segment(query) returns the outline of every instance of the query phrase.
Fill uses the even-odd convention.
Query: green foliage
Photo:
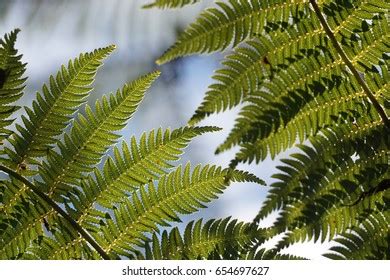
[[[55,77],[51,75],[49,85],[42,86],[42,93],[37,93],[36,98],[33,102],[32,108],[25,107],[28,118],[23,115],[22,118],[24,126],[18,125],[16,127],[19,133],[15,133],[10,141],[15,151],[8,149],[5,150],[12,161],[10,165],[15,165],[19,168],[21,164],[38,164],[34,159],[45,155],[52,148],[56,141],[56,136],[60,135],[69,123],[72,116],[77,110],[86,100],[91,89],[90,85],[93,83],[97,70],[102,63],[102,60],[106,57],[115,49],[114,45],[109,47],[98,49],[91,53],[83,54],[80,57],[68,62],[68,67],[62,66],[60,70]]]
[[[182,34],[174,45],[163,54],[157,62],[164,63],[181,56],[230,50],[217,71],[202,103],[189,121],[189,126],[173,130],[159,128],[121,142],[118,133],[135,113],[147,90],[159,73],[151,73],[98,100],[93,108],[84,104],[89,94],[95,75],[102,62],[113,50],[114,46],[98,49],[72,60],[45,84],[13,130],[13,114],[18,110],[17,101],[23,94],[25,65],[14,47],[17,30],[5,36],[0,42],[0,112],[1,170],[10,175],[0,180],[0,259],[7,259],[259,259],[303,259],[281,251],[296,243],[310,240],[339,243],[323,256],[334,259],[389,259],[389,242],[390,140],[389,136],[390,92],[389,58],[390,48],[390,4],[386,1],[297,1],[275,0],[264,1],[246,0],[228,0],[204,11]],[[268,157],[273,158],[294,146],[294,151],[281,162],[267,197],[252,223],[243,223],[229,218],[191,221],[181,233],[178,227],[167,229],[173,223],[181,223],[181,215],[193,213],[204,207],[228,187],[231,181],[264,183],[254,175],[234,169],[240,163],[260,163]],[[237,146],[239,150],[228,168],[208,165],[192,167],[188,164],[178,166],[174,164],[192,139],[204,133],[220,130],[215,127],[200,127],[194,126],[208,116],[240,105],[240,111],[232,131],[215,152],[220,153]],[[195,0],[157,0],[144,7],[174,8],[199,2]],[[278,215],[272,226],[263,229],[258,225],[276,211]],[[276,236],[281,237],[273,248],[266,250],[263,243]]]
[[[161,234],[161,241],[155,233],[152,239],[152,246],[146,244],[146,253],[145,255],[147,259],[195,259],[208,258],[217,259],[221,258],[226,259],[231,259],[238,258],[240,251],[246,251],[247,248],[258,242],[258,239],[264,239],[265,234],[264,230],[258,229],[252,226],[248,223],[239,222],[230,218],[218,220],[211,219],[204,224],[202,220],[192,221],[185,227],[183,237],[177,227],[169,232],[165,231]]]
[[[334,240],[340,244],[329,249],[334,252],[325,254],[328,257],[332,259],[345,259],[349,260],[354,259],[389,259],[389,241],[390,237],[388,229],[389,211],[388,210],[384,213],[377,213],[374,215],[366,215],[362,217],[361,225],[352,227],[350,232],[342,234],[342,236]]]
[[[17,106],[11,105],[21,97],[24,86],[25,78],[23,78],[26,64],[21,63],[21,55],[18,55],[14,45],[15,45],[16,37],[19,30],[15,30],[5,36],[4,39],[0,39],[0,94],[1,98],[0,111],[0,145],[2,145],[5,138],[6,138],[13,132],[5,128],[13,123],[13,120],[8,118],[19,108]]]
[[[99,99],[93,107],[84,104],[91,91],[95,75],[103,60],[115,49],[114,45],[81,55],[63,66],[55,77],[50,77],[49,85],[43,85],[42,93],[38,93],[31,107],[25,107],[26,115],[22,114],[20,123],[15,124],[16,129],[8,128],[13,122],[10,116],[19,108],[15,103],[23,93],[25,65],[21,63],[14,47],[17,30],[5,36],[1,43],[0,55],[1,69],[1,138],[6,142],[2,145],[0,170],[9,175],[0,181],[0,259],[101,259],[135,258],[148,253],[139,249],[147,242],[154,240],[162,228],[179,221],[181,215],[194,213],[216,198],[232,181],[264,183],[255,176],[246,172],[207,165],[191,168],[189,163],[184,167],[175,165],[192,139],[204,133],[218,131],[218,127],[185,127],[173,130],[159,128],[143,134],[139,139],[133,136],[128,141],[120,139],[119,131],[124,128],[136,111],[147,90],[158,76],[158,72],[148,74]],[[210,244],[216,237],[210,233],[210,237]],[[208,250],[207,244],[198,250]]]
[[[156,63],[165,63],[178,57],[198,53],[208,53],[232,48],[213,77],[214,82],[206,93],[204,100],[188,123],[193,126],[208,116],[237,106],[241,108],[235,124],[227,138],[217,149],[217,154],[239,145],[239,150],[231,163],[231,168],[240,163],[261,162],[268,157],[272,158],[293,147],[299,150],[282,160],[268,195],[253,223],[257,225],[275,211],[280,215],[269,230],[268,237],[282,235],[282,239],[271,251],[264,251],[260,245],[247,251],[251,258],[257,254],[270,258],[279,254],[281,250],[295,243],[313,239],[317,241],[335,240],[343,245],[331,249],[334,253],[326,254],[327,257],[352,259],[389,258],[382,250],[389,250],[389,188],[385,183],[389,181],[390,159],[389,116],[390,112],[390,41],[389,2],[376,0],[362,1],[296,1],[273,0],[269,1],[240,0],[218,1],[215,8],[208,8],[180,35],[176,43],[158,59]]]

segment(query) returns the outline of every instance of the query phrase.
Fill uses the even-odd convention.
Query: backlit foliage
[[[388,117],[390,113],[390,2],[377,0],[359,1],[270,0],[266,1],[248,0],[216,1],[216,6],[205,10],[181,34],[175,44],[158,59],[156,63],[166,63],[178,57],[201,53],[209,53],[217,51],[229,51],[213,78],[214,82],[209,88],[202,103],[188,123],[193,126],[208,116],[237,106],[241,108],[234,127],[224,142],[216,150],[217,154],[237,146],[241,148],[231,162],[231,168],[240,163],[260,163],[268,157],[273,157],[295,146],[294,152],[286,159],[282,159],[268,195],[253,223],[257,225],[276,210],[279,215],[273,226],[268,229],[269,237],[281,235],[282,239],[272,250],[271,257],[294,243],[310,240],[334,240],[340,244],[324,256],[334,258],[361,259],[377,259],[388,258],[390,234],[389,227],[390,130]],[[260,246],[255,248],[257,253],[262,250]]]
[[[146,242],[153,241],[163,227],[168,227],[173,222],[179,222],[182,215],[194,213],[219,196],[232,181],[263,183],[259,178],[246,172],[212,165],[199,165],[192,168],[189,162],[183,166],[174,164],[180,159],[183,152],[193,138],[208,132],[219,131],[218,127],[184,127],[172,130],[159,128],[143,134],[138,138],[134,137],[122,140],[119,133],[135,113],[147,90],[158,76],[158,72],[151,73],[125,85],[114,93],[104,95],[92,106],[86,105],[96,73],[102,62],[116,47],[110,46],[81,55],[62,67],[36,95],[31,107],[25,107],[18,122],[13,122],[13,113],[19,109],[15,102],[23,95],[25,66],[14,47],[17,31],[13,31],[0,41],[0,110],[1,170],[6,173],[0,181],[0,259],[111,259],[148,257],[150,252],[139,250]],[[209,242],[197,247],[202,252],[210,252],[213,240],[225,232],[221,230],[205,237]],[[232,241],[240,242],[250,238],[249,233],[244,236],[240,234],[232,235]]]

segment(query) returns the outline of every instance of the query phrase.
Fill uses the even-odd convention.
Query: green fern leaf
[[[108,98],[104,96],[101,101],[97,101],[95,105],[95,114],[89,106],[86,106],[86,117],[79,115],[77,119],[73,124],[70,134],[65,134],[64,141],[57,142],[61,153],[52,152],[47,156],[48,163],[44,162],[40,168],[39,173],[43,180],[39,185],[43,188],[47,189],[48,194],[56,200],[62,195],[66,194],[72,188],[68,185],[78,185],[83,174],[87,174],[91,172],[95,164],[99,163],[109,147],[113,145],[120,136],[113,132],[123,129],[127,122],[134,113],[143,98],[146,91],[160,73],[156,72],[141,78],[124,87],[114,95],[110,95]]]
[[[234,162],[262,160],[270,153],[272,157],[293,145],[297,139],[302,143],[308,136],[316,134],[320,128],[332,123],[331,117],[347,110],[361,109],[358,113],[365,112],[363,101],[366,97],[357,82],[345,69],[345,65],[329,41],[314,12],[303,4],[295,14],[291,14],[292,24],[271,17],[258,33],[264,35],[257,40],[263,47],[258,56],[252,54],[244,48],[237,48],[235,53],[222,62],[228,66],[218,71],[215,78],[218,82],[210,87],[203,102],[189,122],[191,124],[198,122],[206,116],[236,106],[244,101],[251,103],[241,111],[236,125],[227,139],[217,150],[217,154],[238,144],[243,147]],[[388,56],[383,54],[388,52],[388,21],[386,16],[389,6],[385,3],[378,4],[374,1],[358,1],[352,5],[324,3],[322,8],[327,14],[331,25],[335,30],[335,34],[345,46],[345,51],[356,68],[370,76],[377,74],[384,76],[388,73]],[[389,102],[382,98],[387,95],[387,82],[374,95],[383,104]],[[341,39],[350,38],[352,33],[360,38],[353,44],[347,44]],[[210,40],[202,38],[196,46],[210,45]],[[182,43],[192,43],[184,31]],[[219,26],[211,18],[208,23],[215,27]],[[368,79],[367,84],[377,89],[378,87]],[[252,65],[258,66],[258,71],[250,71]],[[227,36],[235,36],[233,30],[229,30]],[[284,8],[278,6],[275,10],[281,13]],[[343,104],[337,103],[341,94]],[[224,42],[229,41],[223,38],[215,42]],[[248,9],[255,13],[254,8],[248,5]],[[369,25],[361,19],[372,21]],[[245,15],[236,11],[235,16]],[[261,24],[262,20],[258,19],[256,24]],[[208,32],[213,29],[203,27]],[[259,67],[259,62],[267,65]],[[267,61],[261,61],[261,57]],[[263,79],[269,75],[269,79]]]
[[[360,87],[356,79],[343,70],[343,64],[335,53],[322,54],[321,59],[317,59],[318,52],[314,51],[306,54],[306,58],[290,63],[284,63],[285,70],[274,70],[275,75],[270,82],[264,81],[261,91],[253,93],[246,99],[250,104],[243,108],[235,126],[228,138],[216,151],[221,152],[235,145],[239,144],[243,147],[236,157],[235,162],[256,160],[257,162],[265,159],[269,153],[272,157],[290,147],[298,141],[302,142],[311,135],[315,135],[321,127],[325,127],[333,123],[333,118],[346,113],[362,116],[369,110],[369,104],[365,103],[366,97],[365,93]],[[388,61],[379,62],[378,73],[367,72],[367,76],[376,82],[368,82],[369,87],[375,90],[375,96],[381,104],[385,104],[389,81],[386,77],[388,70]],[[364,49],[354,55],[353,63],[357,66],[360,57],[365,54]],[[281,46],[285,49],[295,48],[291,40]],[[276,62],[272,56],[270,60],[273,65],[277,65],[283,62]],[[307,73],[304,77],[296,75],[296,72]],[[371,42],[370,47],[377,44]],[[373,121],[379,117],[374,115]],[[299,50],[304,54],[305,49]],[[292,59],[297,54],[292,54]],[[290,87],[284,87],[287,83]],[[317,40],[321,38],[317,36]]]
[[[236,48],[233,54],[229,55],[222,63],[225,67],[217,71],[213,78],[217,82],[210,86],[203,102],[196,111],[189,122],[192,125],[200,121],[210,114],[220,112],[239,104],[241,100],[249,94],[257,89],[260,82],[264,77],[267,67],[264,62],[268,51],[267,45],[258,40],[252,40],[244,47]]]
[[[255,243],[263,241],[265,233],[264,230],[255,228],[249,223],[239,222],[230,218],[217,220],[211,219],[204,223],[200,220],[188,223],[182,236],[177,227],[173,228],[169,233],[164,230],[161,236],[161,241],[157,234],[153,234],[152,242],[145,245],[145,256],[142,255],[137,258],[154,259],[214,259],[221,255],[226,256],[224,259],[228,259],[229,254],[231,259],[240,254],[240,252]]]
[[[178,160],[183,151],[192,139],[197,136],[207,132],[218,131],[220,128],[212,127],[198,127],[190,128],[184,127],[172,131],[160,129],[142,134],[138,144],[134,136],[131,138],[129,146],[126,142],[122,143],[122,152],[116,147],[114,151],[114,158],[108,158],[105,162],[102,173],[97,169],[94,170],[94,177],[90,176],[83,183],[85,184],[83,188],[84,191],[92,190],[94,192],[89,193],[85,193],[90,201],[94,201],[104,207],[111,208],[112,203],[121,201],[126,192],[132,192],[136,190],[141,186],[148,183],[152,180],[158,180],[161,175],[165,174],[174,167],[171,163]],[[80,213],[85,212],[85,210],[78,209]],[[90,205],[83,202],[81,205]]]
[[[211,114],[238,106],[242,107],[233,129],[224,143],[217,148],[218,153],[240,145],[240,150],[229,166],[234,167],[241,162],[263,161],[269,156],[273,158],[289,148],[296,146],[301,148],[302,152],[293,154],[282,162],[279,173],[273,176],[277,181],[271,185],[270,193],[255,222],[267,217],[272,211],[279,211],[280,216],[270,230],[270,236],[283,235],[282,239],[271,251],[251,247],[248,257],[254,258],[258,252],[258,258],[280,256],[279,251],[297,242],[308,240],[331,240],[341,234],[343,243],[348,248],[336,249],[338,257],[357,258],[384,258],[377,250],[384,244],[383,235],[366,248],[358,242],[382,229],[374,226],[356,234],[359,224],[370,215],[374,216],[388,208],[387,190],[376,191],[377,186],[388,180],[389,160],[389,131],[390,97],[389,20],[390,4],[385,1],[369,0],[365,1],[334,1],[297,3],[284,1],[261,3],[257,1],[232,1],[204,11],[195,23],[191,24],[174,45],[157,62],[162,63],[183,55],[219,51],[239,45],[223,62],[223,68],[218,70],[204,100],[189,123],[194,124]],[[260,5],[264,6],[263,17],[258,15]],[[349,229],[354,229],[355,233],[345,235]]]
[[[43,86],[43,94],[38,94],[31,108],[25,107],[29,118],[22,116],[24,126],[16,124],[17,133],[8,140],[13,147],[5,146],[1,153],[9,157],[2,159],[1,171],[7,173],[10,178],[0,181],[0,209],[3,214],[0,218],[0,259],[86,259],[135,258],[135,254],[140,255],[137,249],[149,240],[148,235],[158,233],[160,228],[180,219],[179,214],[189,214],[197,211],[219,195],[232,182],[253,182],[264,184],[262,180],[247,172],[213,166],[197,166],[191,171],[190,165],[175,167],[174,162],[179,160],[184,150],[192,139],[200,134],[220,130],[215,127],[184,127],[173,131],[158,129],[142,135],[138,141],[133,136],[129,143],[123,142],[121,148],[114,146],[113,157],[106,158],[101,172],[96,166],[102,161],[105,154],[117,141],[119,137],[116,133],[123,128],[136,110],[146,91],[157,76],[157,72],[141,78],[97,102],[94,109],[86,105],[84,115],[73,116],[85,100],[98,67],[102,64],[101,60],[112,51],[112,46],[81,56],[62,69],[55,78],[51,77],[49,86]],[[242,242],[249,241],[252,235],[243,232],[250,226],[234,221],[207,222],[204,227],[204,238],[209,238],[209,250],[220,248],[219,235],[229,236],[226,232],[232,232],[231,240],[237,238],[237,249]],[[192,230],[197,233],[201,224],[197,225]],[[197,236],[193,234],[192,239],[199,243]],[[64,132],[69,125],[69,132]]]
[[[49,196],[56,200],[63,201],[63,196],[72,190],[73,186],[79,184],[81,178],[86,174],[92,171],[92,166],[100,162],[107,149],[120,137],[112,132],[122,129],[128,120],[134,113],[143,97],[146,90],[159,74],[157,72],[141,78],[126,86],[108,99],[104,96],[101,102],[97,101],[95,108],[95,114],[90,107],[86,106],[86,118],[79,114],[79,121],[74,121],[70,135],[66,134],[63,142],[58,142],[61,153],[52,152],[48,155],[47,162],[43,162],[39,172],[43,182],[39,181],[35,183],[48,193]],[[24,198],[29,191],[27,187],[21,187],[17,192],[13,194],[12,199],[3,202],[2,209],[7,213]],[[41,213],[41,217],[33,221],[29,220],[26,222],[39,224],[41,220],[45,219],[50,220],[47,216],[53,210],[51,209],[45,213]],[[24,227],[29,227],[25,223]]]
[[[147,184],[152,180],[158,180],[160,176],[168,172],[173,168],[172,162],[177,161],[185,148],[193,138],[204,133],[219,130],[217,127],[197,127],[189,128],[185,127],[172,131],[159,129],[148,134],[144,133],[138,143],[134,136],[131,140],[129,145],[125,142],[122,143],[121,151],[117,148],[114,149],[114,159],[108,158],[105,163],[102,172],[97,169],[94,170],[94,174],[81,182],[81,188],[74,188],[66,194],[72,206],[67,208],[77,221],[89,230],[96,231],[95,226],[105,214],[101,209],[103,207],[107,209],[112,209],[114,205],[122,202],[131,193],[139,189],[141,185]],[[54,250],[45,258],[57,258],[67,250],[69,243],[57,244],[56,250]],[[79,238],[75,240],[83,240]]]
[[[390,238],[389,225],[390,221],[389,210],[388,208],[384,213],[377,213],[364,219],[360,225],[352,227],[350,233],[344,233],[341,237],[334,239],[340,246],[334,246],[329,249],[333,252],[324,254],[324,256],[333,259],[342,259],[351,260],[356,259],[360,260],[365,259],[376,259],[374,260],[384,259],[389,260],[389,242]]]
[[[284,161],[287,165],[279,168],[285,172],[277,176],[281,181],[274,184],[271,193],[258,218],[264,217],[272,209],[282,208],[281,214],[274,226],[278,228],[278,232],[289,231],[286,236],[277,246],[278,250],[300,241],[313,239],[316,241],[321,238],[321,242],[332,239],[335,235],[342,233],[349,227],[359,225],[358,215],[378,211],[388,203],[383,197],[382,193],[378,192],[353,205],[349,201],[355,201],[360,195],[359,186],[378,185],[373,182],[382,182],[388,172],[389,146],[389,141],[381,130],[386,128],[366,129],[364,138],[357,137],[350,142],[339,142],[338,146],[329,147],[331,139],[321,142],[313,143],[319,154],[309,148],[305,148],[307,155],[296,154],[293,160],[289,159]],[[362,146],[360,141],[367,141],[367,146]],[[352,155],[357,155],[358,159],[352,159]],[[328,134],[328,138],[336,135]]]
[[[168,226],[167,222],[171,222],[180,221],[178,214],[189,214],[205,207],[204,203],[207,203],[216,198],[227,186],[226,178],[229,172],[233,172],[232,181],[246,181],[247,177],[241,171],[232,171],[213,166],[206,166],[202,168],[199,165],[195,167],[191,175],[189,163],[183,170],[180,166],[174,171],[161,177],[157,186],[151,183],[147,186],[140,187],[139,192],[135,193],[131,196],[131,202],[126,200],[118,209],[114,210],[114,218],[103,218],[103,224],[96,234],[101,234],[108,244],[103,246],[107,253],[115,252],[120,255],[126,255],[133,250],[134,245],[140,245],[141,240],[145,241],[149,239],[143,234],[147,232],[159,231],[158,226]],[[248,180],[252,181],[253,177],[249,177]],[[117,223],[112,223],[114,219]]]
[[[282,160],[285,165],[278,167],[281,172],[273,175],[273,178],[279,180],[272,184],[270,191],[255,221],[259,221],[275,210],[279,210],[283,206],[287,205],[289,201],[289,194],[302,185],[308,177],[318,178],[319,174],[325,175],[324,171],[328,169],[328,166],[334,166],[334,161],[342,162],[338,155],[345,154],[353,154],[357,151],[353,147],[357,145],[361,139],[366,139],[368,135],[376,135],[371,139],[375,139],[380,132],[384,132],[385,130],[381,121],[378,121],[368,126],[363,124],[357,124],[351,128],[349,125],[340,126],[337,130],[323,130],[324,135],[311,139],[311,146],[305,145],[298,145],[302,152],[292,154],[289,159]],[[331,144],[336,138],[338,142],[337,146]],[[344,155],[343,159],[348,157]]]
[[[299,46],[307,44],[313,41],[321,40],[324,34],[317,22],[313,21],[308,17],[300,19],[296,25],[270,31],[272,35],[271,40],[267,37],[263,36],[247,41],[244,46],[237,47],[233,50],[233,54],[227,56],[223,62],[224,68],[217,70],[217,74],[213,77],[216,83],[212,85],[207,93],[203,102],[196,111],[194,115],[189,122],[191,124],[198,122],[208,115],[229,109],[243,102],[249,100],[247,98],[254,94],[262,87],[262,83],[266,80],[272,79],[274,75],[282,69],[286,68],[286,61],[300,55],[299,50]],[[302,35],[302,31],[307,32]]]
[[[23,76],[26,64],[21,63],[22,56],[17,54],[17,50],[15,48],[15,43],[17,35],[19,31],[18,28],[10,33],[5,35],[4,39],[0,39],[0,95],[1,99],[0,108],[0,145],[3,144],[3,140],[13,132],[6,128],[6,127],[12,124],[13,120],[8,118],[19,109],[19,107],[12,104],[22,96],[24,87],[24,82],[27,80]]]
[[[62,133],[64,128],[69,124],[69,121],[73,114],[86,99],[91,89],[90,86],[94,79],[97,70],[102,63],[101,61],[106,57],[114,50],[115,46],[110,46],[105,48],[95,50],[93,53],[82,54],[73,61],[69,61],[68,67],[62,66],[56,77],[51,76],[49,86],[44,85],[42,89],[42,93],[37,93],[36,99],[32,105],[33,109],[25,107],[28,117],[22,116],[24,127],[17,124],[17,129],[20,134],[14,134],[10,140],[15,150],[14,152],[9,149],[7,151],[16,168],[23,172],[19,164],[35,164],[38,162],[33,158],[44,156],[56,141],[56,137]]]

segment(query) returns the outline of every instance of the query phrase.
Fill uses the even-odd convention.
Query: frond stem
[[[0,170],[20,181],[30,188],[33,192],[41,198],[53,208],[57,212],[66,219],[75,230],[80,233],[83,238],[88,241],[93,248],[100,254],[103,259],[108,260],[110,259],[109,255],[101,248],[99,244],[97,244],[95,240],[68,214],[55,202],[52,199],[24,177],[16,172],[4,166],[0,165]]]
[[[383,122],[388,129],[390,129],[390,121],[385,112],[365,82],[351,62],[348,58],[346,54],[339,44],[332,31],[326,21],[320,9],[315,0],[309,0],[313,8],[325,31],[332,43],[338,53],[344,62],[348,67],[363,89],[369,99],[373,105],[380,116]]]

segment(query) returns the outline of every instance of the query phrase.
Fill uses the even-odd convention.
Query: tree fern
[[[181,56],[197,53],[208,53],[234,47],[222,62],[222,68],[216,71],[214,82],[206,93],[204,100],[188,123],[194,125],[209,115],[241,105],[240,112],[234,127],[225,141],[216,149],[217,154],[237,146],[241,147],[229,166],[234,167],[241,162],[260,162],[292,147],[298,147],[300,151],[283,160],[268,196],[253,224],[257,224],[275,210],[280,215],[269,231],[269,236],[281,234],[283,238],[266,256],[279,255],[280,251],[294,243],[312,239],[317,240],[335,240],[345,246],[332,248],[334,252],[324,256],[335,258],[388,258],[387,254],[380,254],[378,248],[388,248],[388,189],[385,185],[389,178],[389,80],[389,20],[390,4],[386,1],[318,1],[250,1],[231,0],[217,3],[217,7],[207,9],[179,37],[176,43],[158,59],[156,63],[164,63]],[[364,245],[369,236],[374,236],[371,244]],[[252,257],[263,249],[247,252]]]
[[[0,180],[0,259],[100,259],[135,258],[140,247],[154,235],[160,232],[160,228],[169,226],[171,222],[180,221],[180,215],[196,212],[217,197],[232,181],[264,183],[251,173],[214,166],[196,166],[192,171],[189,163],[183,167],[175,165],[192,139],[204,133],[218,131],[218,127],[185,127],[173,130],[160,128],[141,135],[139,139],[133,136],[128,141],[124,140],[117,146],[120,137],[118,133],[135,113],[147,90],[160,73],[155,72],[142,77],[99,99],[93,108],[85,104],[83,114],[79,111],[92,89],[91,84],[103,58],[107,57],[115,47],[109,46],[83,55],[61,68],[56,77],[50,77],[50,86],[43,86],[42,94],[38,93],[31,107],[24,107],[27,114],[20,117],[24,125],[16,124],[16,132],[8,128],[12,121],[8,119],[11,112],[6,113],[2,120],[3,146],[0,170],[9,176]],[[8,76],[3,76],[1,108],[14,111],[18,108],[14,103],[22,95],[24,66],[14,48],[16,31],[4,37],[0,60]],[[111,149],[113,156],[106,156]]]

